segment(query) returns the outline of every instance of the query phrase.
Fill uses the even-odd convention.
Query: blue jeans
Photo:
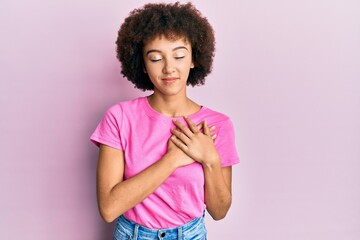
[[[165,229],[152,229],[145,227],[125,218],[126,217],[120,216],[116,223],[113,240],[206,240],[206,235],[207,231],[205,227],[204,220],[204,216],[194,219],[187,223],[178,227]]]

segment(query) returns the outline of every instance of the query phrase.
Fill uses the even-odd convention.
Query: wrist
[[[171,151],[168,151],[161,159],[161,161],[165,162],[172,171],[175,171],[179,166],[180,168],[180,164],[176,160],[176,154]]]
[[[194,161],[179,149],[171,149],[165,154],[163,158],[166,160],[164,161],[168,161],[173,170],[176,170],[177,168],[185,166],[194,162]]]
[[[209,170],[220,167],[221,169],[221,162],[220,158],[217,153],[213,158],[207,158],[207,161],[203,161],[202,164],[203,168],[205,169],[209,169]]]

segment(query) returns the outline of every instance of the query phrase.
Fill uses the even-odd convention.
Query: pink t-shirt
[[[160,159],[166,153],[168,140],[171,135],[170,129],[175,127],[171,118],[164,115],[154,110],[148,102],[146,97],[141,97],[136,99],[119,103],[108,109],[104,117],[90,138],[97,146],[101,143],[123,151],[125,160],[124,180],[137,174]],[[153,229],[170,228],[184,224],[202,215],[206,207],[204,200],[204,174],[201,164],[195,163],[176,169],[151,195],[124,214],[125,217],[139,224]],[[202,107],[198,112],[188,117],[196,124],[206,120],[209,126],[216,126],[214,133],[218,134],[215,143],[223,167],[240,163],[236,150],[233,125],[227,116],[204,107]],[[184,119],[178,118],[181,122],[185,123]]]

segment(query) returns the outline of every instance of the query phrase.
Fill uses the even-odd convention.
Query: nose
[[[167,74],[171,73],[175,71],[174,63],[172,61],[166,60],[164,62],[163,73]]]

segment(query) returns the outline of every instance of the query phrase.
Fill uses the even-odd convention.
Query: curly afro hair
[[[117,48],[117,57],[121,63],[123,76],[133,83],[135,87],[144,91],[155,89],[147,74],[143,72],[144,62],[142,52],[142,48],[147,41],[151,40],[160,35],[164,35],[168,39],[175,40],[184,37],[191,43],[192,49],[192,57],[195,67],[190,70],[187,85],[195,86],[204,84],[206,76],[211,72],[215,48],[215,41],[214,32],[208,21],[191,3],[183,4],[178,2],[170,4],[161,3],[159,4],[146,4],[141,8],[133,10],[121,26],[118,32],[118,37],[116,42]]]

